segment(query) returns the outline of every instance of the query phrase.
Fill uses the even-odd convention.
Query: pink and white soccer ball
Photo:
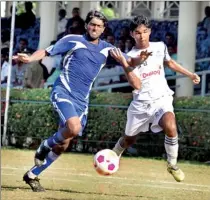
[[[96,153],[94,157],[94,166],[97,172],[101,175],[110,175],[116,172],[119,168],[119,158],[115,152],[109,149],[105,149]]]

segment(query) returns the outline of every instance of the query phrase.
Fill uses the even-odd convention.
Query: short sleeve
[[[60,54],[64,54],[74,48],[76,45],[75,41],[72,41],[73,38],[70,36],[65,36],[55,43],[55,45],[52,45],[45,49],[47,53],[51,56],[57,55]]]
[[[164,61],[170,61],[171,59],[170,55],[169,55],[167,46],[163,43],[164,45]]]

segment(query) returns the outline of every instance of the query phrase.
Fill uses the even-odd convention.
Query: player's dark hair
[[[147,27],[147,28],[151,28],[151,23],[149,19],[145,16],[144,15],[140,15],[135,17],[134,17],[131,22],[130,25],[130,31],[134,31],[139,25],[143,25]]]
[[[105,28],[107,25],[108,21],[106,17],[105,18],[105,14],[104,16],[101,12],[95,10],[91,10],[93,11],[90,11],[87,15],[85,22],[87,24],[95,17],[103,21]]]

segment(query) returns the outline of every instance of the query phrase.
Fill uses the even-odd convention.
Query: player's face
[[[95,40],[99,38],[104,31],[105,27],[104,28],[104,23],[103,21],[99,19],[94,17],[87,25],[87,32],[91,38]]]
[[[139,25],[132,33],[131,31],[131,36],[133,37],[135,41],[138,46],[143,47],[147,46],[149,43],[149,37],[151,33],[151,29],[146,27],[146,26],[143,25]]]

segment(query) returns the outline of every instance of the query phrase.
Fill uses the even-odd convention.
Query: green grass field
[[[165,161],[137,158],[128,158],[124,157],[121,159],[120,170],[112,176],[101,176],[96,173],[93,167],[93,155],[73,154],[70,153],[62,155],[53,165],[40,176],[41,182],[46,189],[46,193],[35,193],[30,190],[29,186],[22,181],[22,176],[33,164],[34,151],[30,151],[1,149],[1,178],[2,188],[1,194],[2,200],[87,200],[160,200],[210,200],[210,166],[205,165],[191,164],[182,162],[179,165],[185,173],[186,177],[185,181],[181,183],[177,183],[167,171]]]

